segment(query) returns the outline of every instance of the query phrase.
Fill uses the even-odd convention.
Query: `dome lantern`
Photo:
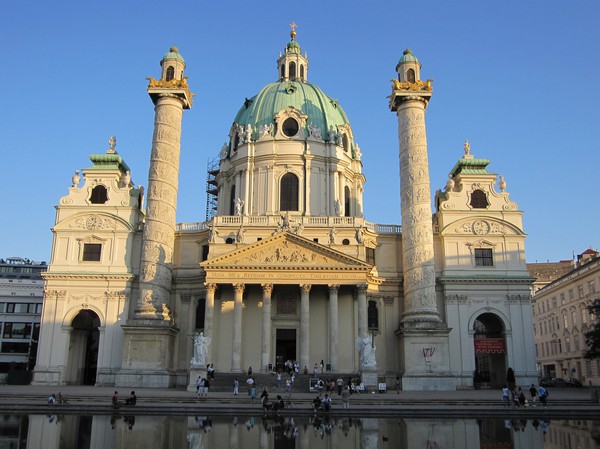
[[[290,81],[307,82],[308,60],[306,54],[302,55],[300,44],[296,40],[296,24],[292,22],[290,35],[291,39],[286,46],[283,53],[277,61],[279,77],[278,78],[279,82]]]

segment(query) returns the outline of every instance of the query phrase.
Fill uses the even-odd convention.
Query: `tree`
[[[593,304],[588,307],[589,313],[595,317],[595,322],[592,326],[591,330],[584,334],[587,347],[584,357],[588,359],[593,359],[600,358],[600,300],[596,300]]]

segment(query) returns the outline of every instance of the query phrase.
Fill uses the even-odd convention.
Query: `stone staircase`
[[[247,394],[248,386],[246,382],[248,376],[244,373],[226,373],[216,372],[214,378],[210,380],[210,386],[209,390],[213,392],[233,392],[233,381],[237,378],[240,384],[239,389],[241,395]],[[283,373],[281,382],[278,386],[276,374],[262,373],[254,373],[252,377],[255,381],[257,388],[257,395],[259,395],[265,385],[268,389],[269,393],[281,393],[285,392],[285,381],[289,376]],[[314,378],[312,374],[300,374],[295,377],[295,381],[292,389],[292,393],[309,393],[310,379]],[[356,377],[357,373],[334,373],[326,372],[320,377],[324,380],[331,378],[335,380],[341,376],[345,385],[349,377]]]

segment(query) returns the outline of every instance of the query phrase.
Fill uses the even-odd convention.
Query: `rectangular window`
[[[7,322],[4,327],[3,338],[11,338],[26,339],[30,338],[32,330],[32,325],[29,323],[21,323]]]
[[[43,305],[42,303],[37,303],[39,304],[35,304],[35,312],[36,314],[40,314],[42,313],[42,309]]]
[[[584,296],[584,289],[583,285],[579,285],[578,288],[579,299],[582,299]]]
[[[564,305],[565,303],[565,295],[566,294],[562,293],[560,295],[561,304]]]
[[[492,249],[483,249],[475,249],[475,266],[493,266],[493,254]]]
[[[552,306],[553,308],[557,307],[557,299],[556,297],[552,297]]]
[[[595,291],[595,284],[594,280],[590,280],[592,281],[589,281],[589,291],[590,293],[594,293]]]
[[[6,312],[9,313],[19,313],[21,314],[32,313],[33,308],[33,304],[29,303],[7,303],[7,307]]]
[[[569,289],[568,293],[569,295],[569,300],[571,300],[571,302],[574,298],[574,294],[573,289]]]
[[[85,243],[83,249],[82,261],[94,261],[99,262],[101,259],[101,254],[102,244]]]
[[[19,343],[7,342],[3,342],[1,352],[6,353],[20,353],[27,354],[29,350],[29,343]]]
[[[375,265],[375,249],[373,248],[368,248],[367,246],[366,251],[366,262],[372,265]]]
[[[0,313],[4,313],[5,311],[5,309],[6,303],[0,303]]]

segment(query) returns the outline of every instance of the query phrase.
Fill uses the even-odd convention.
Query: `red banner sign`
[[[503,338],[485,338],[483,339],[474,339],[474,345],[475,353],[496,353],[498,354],[505,353],[505,346]]]

